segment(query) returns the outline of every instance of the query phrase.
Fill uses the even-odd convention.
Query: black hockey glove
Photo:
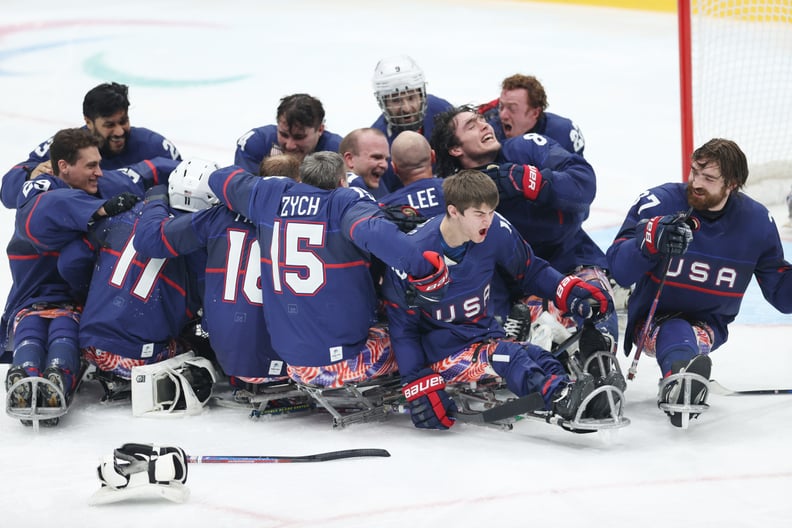
[[[659,255],[675,256],[684,254],[693,238],[692,230],[685,217],[678,215],[654,216],[638,224],[636,240],[643,253],[647,256],[652,257]]]
[[[404,379],[405,383],[402,388],[403,394],[407,401],[412,421],[417,428],[438,429],[448,429],[454,425],[457,408],[455,403],[445,391],[445,381],[440,375],[428,368]]]
[[[140,197],[130,192],[123,192],[107,200],[102,206],[107,216],[113,216],[129,210],[135,206],[140,201]]]
[[[397,225],[401,231],[406,233],[411,231],[416,227],[426,221],[429,218],[422,216],[420,212],[411,206],[407,205],[395,205],[387,206],[381,205],[380,207],[386,218]]]
[[[544,179],[539,169],[535,166],[512,163],[505,163],[501,165],[494,164],[488,165],[484,172],[493,179],[497,186],[501,197],[508,198],[520,197],[536,203],[543,203],[549,195],[550,189],[550,184],[549,180]]]

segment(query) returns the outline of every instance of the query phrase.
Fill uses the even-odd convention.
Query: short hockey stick
[[[365,457],[391,457],[390,453],[384,449],[370,449],[362,448],[328,452],[310,455],[296,456],[265,456],[261,455],[247,456],[208,456],[204,455],[192,456],[187,456],[187,462],[192,463],[206,464],[209,463],[297,463],[322,462],[348,458]]]
[[[712,378],[709,383],[709,389],[714,393],[729,396],[752,395],[781,395],[792,394],[792,389],[761,389],[739,390],[731,390],[724,386]]]
[[[666,261],[661,279],[659,285],[643,327],[632,362],[628,370],[627,380],[633,380],[637,372],[637,365],[649,334],[650,327],[656,311],[662,291],[664,287],[671,264],[672,258],[668,255]],[[686,213],[678,218],[683,221],[690,217],[693,210],[692,206]]]

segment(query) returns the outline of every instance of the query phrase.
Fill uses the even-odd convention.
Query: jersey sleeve
[[[30,153],[28,159],[12,167],[2,178],[2,186],[0,189],[0,199],[5,207],[12,209],[16,208],[18,198],[29,175],[39,164],[50,159],[49,149],[54,136],[42,143]]]
[[[544,260],[535,255],[531,247],[508,221],[497,214],[487,236],[498,240],[493,245],[498,266],[515,280],[522,290],[523,295],[536,295],[544,299],[552,299],[555,294],[555,290],[563,275]]]
[[[118,172],[125,175],[130,179],[132,183],[144,190],[160,184],[167,184],[169,175],[181,161],[163,157],[158,157],[148,160],[144,160],[125,168],[118,169]]]
[[[764,234],[764,249],[759,258],[754,273],[755,277],[764,297],[770,304],[783,313],[792,313],[792,265],[784,259],[783,248],[775,223],[766,215]]]
[[[613,277],[620,285],[627,287],[637,282],[645,274],[657,266],[659,257],[652,258],[644,254],[636,242],[636,238],[639,234],[641,220],[655,216],[667,214],[668,207],[664,204],[671,201],[662,188],[654,188],[642,193],[630,209],[613,242],[606,252],[607,265]]]
[[[596,195],[596,176],[592,167],[582,156],[571,153],[565,149],[554,140],[540,134],[530,133],[518,138],[514,138],[504,143],[503,156],[508,161],[532,165],[538,168],[544,181],[551,186],[544,205],[564,211],[579,212],[588,210]]]
[[[195,229],[196,219],[206,215],[211,210],[205,210],[190,214],[183,214],[172,218],[170,212],[164,202],[154,201],[144,205],[141,216],[138,222],[134,242],[135,250],[143,256],[158,258],[167,258],[191,253],[205,246],[206,241],[199,231]]]
[[[401,232],[395,224],[384,218],[383,214],[376,202],[366,192],[360,192],[355,200],[346,207],[342,217],[341,227],[346,235],[357,247],[374,255],[390,267],[402,270],[416,277],[422,277],[431,274],[434,269],[405,234]]]
[[[86,235],[67,244],[60,252],[57,263],[58,272],[71,288],[75,298],[83,302],[87,297],[93,269],[96,257],[96,247]]]
[[[104,203],[103,199],[97,198],[77,189],[57,189],[41,193],[26,202],[17,210],[16,219],[16,229],[20,236],[41,250],[57,250],[79,237],[88,230],[93,215]]]
[[[258,129],[252,129],[241,136],[237,141],[234,160],[234,164],[255,175],[259,174],[259,167],[266,151],[265,139]]]

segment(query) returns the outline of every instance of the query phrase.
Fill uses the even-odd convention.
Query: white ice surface
[[[636,380],[629,383],[627,413],[633,424],[612,435],[573,435],[544,424],[522,421],[509,433],[463,425],[446,432],[418,431],[406,417],[334,431],[325,415],[297,416],[249,421],[244,411],[216,408],[187,419],[132,418],[130,406],[100,406],[98,384],[85,384],[59,427],[35,433],[3,414],[0,418],[0,526],[95,526],[420,527],[428,526],[781,527],[790,526],[792,396],[710,397],[711,409],[685,431],[673,428],[655,405],[658,370],[650,358],[642,359]],[[645,187],[680,178],[675,16],[625,10],[525,3],[469,1],[424,3],[347,0],[339,2],[79,1],[73,2],[5,0],[0,31],[0,167],[10,167],[58,129],[81,124],[81,97],[94,85],[111,79],[130,83],[132,124],[153,128],[173,140],[184,154],[231,163],[236,138],[251,127],[273,122],[278,99],[292,92],[307,91],[323,99],[329,129],[340,134],[371,123],[379,113],[369,85],[375,63],[383,56],[408,52],[426,70],[430,91],[455,103],[482,102],[498,96],[500,79],[515,72],[535,73],[547,87],[552,111],[573,117],[586,134],[586,156],[598,172],[599,191],[587,227],[599,243],[607,247],[633,198]],[[191,455],[297,455],[358,447],[387,448],[393,457],[308,464],[192,465],[189,474],[190,499],[180,506],[159,499],[89,508],[88,497],[100,486],[95,471],[99,457],[128,441],[182,446]],[[792,388],[791,318],[775,312],[753,287],[727,344],[714,354],[713,377],[732,388]],[[5,239],[12,234],[13,212],[1,210]],[[0,292],[10,287],[6,261],[1,259]],[[784,209],[773,209],[781,225],[787,220]],[[789,253],[790,230],[781,230]]]

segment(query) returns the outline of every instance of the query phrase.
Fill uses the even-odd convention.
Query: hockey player
[[[379,202],[386,206],[403,205],[410,206],[421,214],[424,218],[428,218],[445,213],[445,203],[442,193],[442,180],[434,177],[432,169],[435,159],[435,154],[426,138],[414,131],[404,131],[393,142],[391,150],[393,168],[402,184],[401,188],[381,198]]]
[[[622,284],[636,283],[629,307],[624,346],[627,354],[649,324],[643,353],[655,357],[662,375],[657,403],[668,414],[673,425],[679,427],[705,409],[711,365],[708,354],[724,344],[728,337],[728,325],[736,317],[744,294],[753,274],[766,300],[783,313],[792,313],[792,266],[785,260],[776,224],[764,206],[740,192],[748,177],[747,159],[736,143],[726,139],[712,139],[693,152],[688,182],[663,184],[643,192],[630,209],[607,255],[612,275]],[[646,321],[661,281],[665,286],[659,296],[654,317]]]
[[[278,155],[265,157],[261,162],[258,173],[262,176],[285,176],[299,182],[300,159],[290,154],[280,154]]]
[[[552,138],[568,151],[582,156],[585,146],[584,138],[578,126],[568,118],[546,111],[548,104],[547,97],[544,87],[536,77],[519,74],[515,74],[502,80],[502,90],[499,98],[478,107],[477,111],[484,116],[493,129],[499,142],[530,133],[535,133]]]
[[[210,188],[226,206],[250,219],[256,225],[261,257],[261,283],[265,318],[274,349],[288,364],[288,375],[298,383],[333,388],[395,372],[388,334],[383,328],[375,328],[377,301],[369,269],[370,255],[375,255],[388,264],[405,270],[411,277],[408,281],[418,297],[431,299],[441,296],[447,281],[447,270],[437,254],[422,255],[395,225],[384,219],[378,205],[363,190],[346,188],[343,159],[338,153],[318,152],[306,157],[301,167],[301,183],[281,178],[259,178],[233,166],[210,175]]]
[[[404,55],[385,57],[377,63],[373,78],[374,94],[382,113],[371,126],[384,132],[390,145],[402,131],[411,130],[424,135],[427,139],[431,137],[435,115],[452,108],[451,103],[427,92],[424,72],[411,57]],[[392,192],[403,186],[390,167],[382,177],[386,187]]]
[[[154,131],[144,128],[130,126],[129,112],[128,86],[114,82],[101,84],[90,90],[86,95],[83,102],[83,112],[86,128],[100,140],[101,168],[105,170],[113,170],[131,166],[139,162],[160,157],[178,161],[182,158],[173,143]],[[7,208],[14,208],[21,189],[25,181],[34,179],[41,174],[53,174],[53,167],[50,158],[50,146],[54,138],[49,138],[30,153],[28,160],[14,166],[3,176],[0,197]]]
[[[144,205],[141,201],[128,212],[97,222],[84,237],[62,248],[57,268],[74,290],[87,295],[80,323],[79,343],[85,359],[97,368],[96,378],[104,384],[107,400],[128,396],[129,382],[133,367],[161,362],[189,350],[190,346],[179,337],[185,326],[196,319],[201,300],[199,285],[201,278],[192,271],[205,269],[205,256],[199,252],[183,257],[163,258],[150,258],[137,252],[134,245],[138,236],[138,220]],[[189,177],[199,178],[191,171],[203,172],[204,164],[187,160],[180,163],[172,173],[178,181]],[[190,211],[211,206],[211,201],[197,192],[187,202],[183,199],[174,203],[174,209]],[[161,187],[153,187],[150,192],[157,193]],[[212,383],[204,379],[200,383]]]
[[[246,218],[223,207],[205,207],[219,202],[208,186],[209,176],[218,166],[207,162],[182,174],[177,171],[171,176],[167,193],[148,197],[138,224],[133,247],[144,257],[170,258],[198,251],[206,253],[205,284],[203,295],[204,325],[218,362],[225,373],[246,383],[255,384],[280,380],[285,376],[285,364],[273,350],[267,329],[262,304],[260,254],[255,225]],[[193,214],[171,217],[168,205],[184,210],[195,210]]]
[[[325,129],[325,111],[320,100],[307,94],[297,93],[282,98],[276,112],[276,124],[261,126],[248,131],[237,140],[234,163],[252,174],[259,174],[260,163],[266,157],[284,153],[293,155],[301,161],[307,154],[320,151],[337,151],[342,137]]]
[[[13,360],[6,377],[7,409],[14,416],[26,415],[36,422],[41,416],[52,415],[42,423],[56,425],[80,378],[81,368],[77,337],[81,309],[70,287],[57,271],[58,252],[50,250],[49,243],[59,247],[53,224],[70,239],[81,226],[83,230],[95,219],[122,213],[135,203],[135,195],[128,192],[106,199],[99,197],[99,180],[104,177],[99,167],[99,139],[84,129],[66,129],[55,135],[51,148],[54,176],[44,175],[24,184],[17,206],[17,227],[7,249],[13,282],[2,319],[3,347],[13,350]],[[121,183],[125,180],[131,189],[134,185],[125,174],[115,173]],[[39,414],[37,406],[49,408],[49,413]],[[31,420],[24,419],[23,423],[31,424]]]
[[[431,143],[437,155],[439,175],[446,177],[461,169],[479,168],[489,174],[497,185],[500,195],[498,210],[518,231],[531,246],[536,255],[564,274],[573,274],[612,293],[609,280],[605,273],[606,262],[604,253],[583,229],[582,225],[587,216],[596,191],[596,179],[593,169],[583,157],[566,151],[556,142],[544,136],[532,133],[506,140],[502,145],[496,138],[491,125],[471,107],[462,106],[441,114],[436,121]],[[603,338],[589,341],[596,350],[615,351],[618,332],[616,313],[596,326],[603,332]],[[505,319],[514,298],[508,299],[508,286],[499,281],[493,289],[495,313]],[[542,301],[536,298],[529,300],[536,319],[542,308]],[[550,305],[549,310],[556,319],[561,317]],[[562,320],[568,326],[574,326],[572,320]]]
[[[387,186],[381,181],[381,177],[389,167],[390,149],[388,142],[381,130],[370,128],[362,128],[353,130],[343,138],[339,147],[339,151],[345,162],[347,173],[347,181],[350,187],[358,187],[366,190],[377,200],[389,192]]]
[[[495,211],[498,204],[498,189],[488,176],[479,171],[464,170],[444,180],[443,189],[446,202],[446,215],[433,217],[409,235],[416,247],[441,253],[449,268],[450,280],[446,295],[439,301],[418,306],[411,300],[405,274],[396,267],[388,271],[383,289],[386,296],[392,343],[415,427],[445,429],[453,426],[456,407],[444,390],[446,383],[474,382],[497,376],[502,377],[511,391],[520,397],[536,391],[542,395],[547,409],[568,420],[574,419],[580,405],[595,388],[595,380],[586,373],[572,383],[560,361],[549,352],[535,345],[506,340],[504,332],[493,316],[490,303],[491,284],[497,266],[503,268],[518,284],[522,291],[553,299],[559,310],[584,320],[612,310],[609,295],[605,290],[572,276],[565,277],[535,255],[516,230]],[[586,411],[591,417],[604,418],[611,412],[604,400],[595,397]],[[596,384],[610,384],[612,380],[601,377]]]

